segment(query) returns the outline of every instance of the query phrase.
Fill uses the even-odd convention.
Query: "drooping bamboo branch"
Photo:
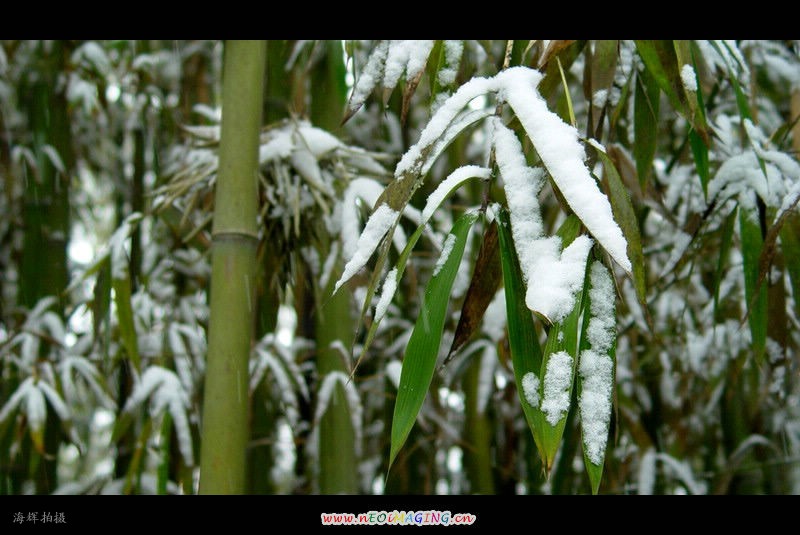
[[[253,332],[253,308],[256,267],[257,229],[257,184],[258,144],[261,115],[266,45],[263,41],[230,41],[225,43],[224,64],[222,124],[213,231],[208,358],[204,391],[200,488],[200,494],[239,494],[245,491],[246,448],[248,437],[248,364]]]

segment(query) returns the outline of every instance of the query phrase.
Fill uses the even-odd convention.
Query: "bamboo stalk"
[[[221,137],[213,232],[208,355],[203,407],[200,494],[239,494],[245,491],[246,448],[249,435],[248,424],[248,365],[253,333],[253,309],[256,268],[257,230],[257,184],[258,144],[261,119],[266,44],[262,41],[230,41],[225,43]]]

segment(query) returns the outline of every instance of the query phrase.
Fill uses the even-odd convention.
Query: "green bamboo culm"
[[[248,438],[248,365],[253,333],[257,239],[257,192],[258,148],[262,104],[266,43],[262,41],[227,41],[224,48],[223,99],[220,150],[213,226],[208,353],[203,406],[201,461],[199,492],[203,494],[241,494],[245,492],[246,478],[246,450]]]

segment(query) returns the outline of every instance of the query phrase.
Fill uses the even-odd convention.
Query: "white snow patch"
[[[382,320],[396,291],[398,282],[397,277],[398,270],[396,266],[387,275],[383,283],[382,292],[379,300],[376,306],[374,321],[378,322]]]
[[[694,68],[688,64],[684,64],[682,68],[680,73],[682,82],[684,87],[687,91],[696,92],[698,88],[697,83],[696,74]]]
[[[504,183],[510,214],[513,240],[518,253],[523,279],[527,285],[526,304],[530,309],[538,312],[553,322],[560,321],[569,313],[574,305],[576,292],[582,288],[586,260],[593,241],[584,235],[578,237],[562,252],[562,242],[557,236],[543,237],[543,226],[537,196],[543,182],[543,171],[527,167],[520,142],[511,130],[504,126],[498,118],[493,123],[493,140],[496,158]]]
[[[436,264],[432,276],[436,277],[444,265],[447,261],[455,243],[455,235],[449,233],[442,247],[442,251]]]
[[[539,379],[534,372],[527,372],[522,379],[522,384],[525,400],[533,407],[538,407],[540,399],[539,389],[540,383]]]
[[[389,49],[386,59],[383,83],[384,88],[391,89],[395,87],[401,75],[406,72],[406,80],[413,80],[424,68],[434,44],[433,40],[394,40],[389,42]]]
[[[604,107],[608,100],[608,89],[601,89],[597,91],[592,95],[592,102],[593,106],[600,108]]]
[[[423,223],[427,222],[442,202],[448,196],[465,181],[473,177],[484,179],[488,179],[491,173],[491,169],[484,167],[473,165],[469,165],[456,168],[446,179],[441,182],[433,192],[429,195],[422,213],[422,217]]]
[[[570,405],[570,389],[572,382],[573,358],[565,351],[561,351],[551,355],[548,361],[544,381],[544,398],[541,403],[541,410],[545,413],[547,421],[554,427],[562,419],[569,409]]]
[[[628,272],[633,268],[627,256],[627,243],[619,227],[614,220],[608,199],[599,189],[584,162],[585,154],[576,129],[565,123],[555,114],[549,111],[546,103],[535,89],[542,77],[540,73],[524,67],[515,67],[499,73],[496,78],[503,87],[503,95],[516,114],[557,186],[572,209],[591,233],[609,253],[616,262]]]
[[[365,265],[383,238],[398,218],[398,213],[390,208],[387,204],[381,204],[370,217],[365,226],[365,227],[358,240],[356,250],[352,257],[348,261],[340,278],[336,283],[334,291],[338,291],[339,287],[347,281]]]

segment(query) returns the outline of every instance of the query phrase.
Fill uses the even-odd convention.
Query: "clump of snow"
[[[587,457],[595,465],[601,464],[605,453],[612,406],[613,376],[613,362],[608,354],[612,347],[615,339],[615,297],[613,281],[609,272],[602,263],[595,261],[590,268],[590,318],[587,330],[587,337],[590,348],[581,352],[579,366],[582,382],[582,390],[579,402],[583,442]]]
[[[422,217],[423,223],[428,221],[438,207],[448,195],[464,182],[470,178],[474,178],[488,179],[491,173],[491,169],[474,165],[461,166],[455,170],[444,180],[439,185],[429,196],[422,212]]]
[[[462,109],[473,99],[490,91],[495,87],[493,78],[475,77],[463,85],[441,105],[423,130],[418,141],[402,157],[395,170],[395,177],[400,180],[404,175],[419,173],[422,168],[422,150],[434,144],[445,132]]]
[[[348,106],[351,110],[360,107],[378,83],[384,76],[384,68],[389,50],[390,41],[383,41],[378,44],[369,57],[353,89]]]
[[[527,372],[522,379],[522,384],[524,396],[527,402],[534,407],[538,407],[540,399],[539,389],[540,383],[539,379],[534,372]]]
[[[608,89],[601,89],[597,91],[592,95],[592,102],[593,106],[600,108],[604,107],[608,100]]]
[[[372,254],[378,246],[380,242],[389,230],[395,223],[399,214],[390,208],[387,204],[381,204],[370,217],[365,226],[365,227],[358,240],[356,251],[346,264],[341,277],[336,283],[334,291],[338,291],[341,285],[348,280],[363,267],[364,267]]]
[[[599,189],[584,162],[585,154],[576,129],[562,121],[559,116],[549,111],[544,100],[535,89],[541,79],[542,74],[524,67],[515,67],[503,71],[496,76],[503,89],[501,94],[513,109],[531,140],[537,152],[568,204],[586,227],[619,265],[630,273],[632,267],[627,255],[627,243],[619,227],[614,220],[608,199]]]
[[[384,88],[391,89],[395,87],[401,76],[405,70],[407,80],[412,80],[420,73],[425,66],[429,55],[435,42],[431,40],[394,40],[389,42],[389,47],[386,59],[383,83]]]
[[[436,277],[441,270],[444,265],[447,261],[455,243],[455,235],[451,233],[447,237],[442,247],[442,251],[436,264],[432,276]]]
[[[398,282],[397,277],[397,267],[394,267],[387,275],[383,283],[382,292],[379,300],[376,306],[374,321],[378,322],[382,320],[396,291]]]
[[[444,40],[445,60],[445,67],[440,70],[438,74],[438,80],[440,85],[447,86],[454,84],[458,71],[459,64],[463,53],[464,45],[463,41]]]
[[[688,64],[684,64],[682,68],[680,73],[682,82],[684,87],[687,91],[696,92],[698,88],[697,83],[696,74],[694,68]]]
[[[555,426],[564,416],[568,412],[570,405],[570,389],[572,382],[573,358],[565,351],[560,351],[551,355],[548,361],[544,381],[544,398],[541,403],[541,409],[550,425]]]
[[[504,126],[498,118],[493,123],[493,143],[496,158],[504,183],[510,214],[513,240],[518,253],[523,279],[527,285],[526,304],[530,309],[538,312],[553,322],[562,320],[573,308],[577,291],[582,288],[586,260],[593,241],[582,234],[561,252],[562,242],[557,236],[544,237],[542,221],[537,196],[543,182],[542,171],[527,166],[520,142],[511,130]]]

